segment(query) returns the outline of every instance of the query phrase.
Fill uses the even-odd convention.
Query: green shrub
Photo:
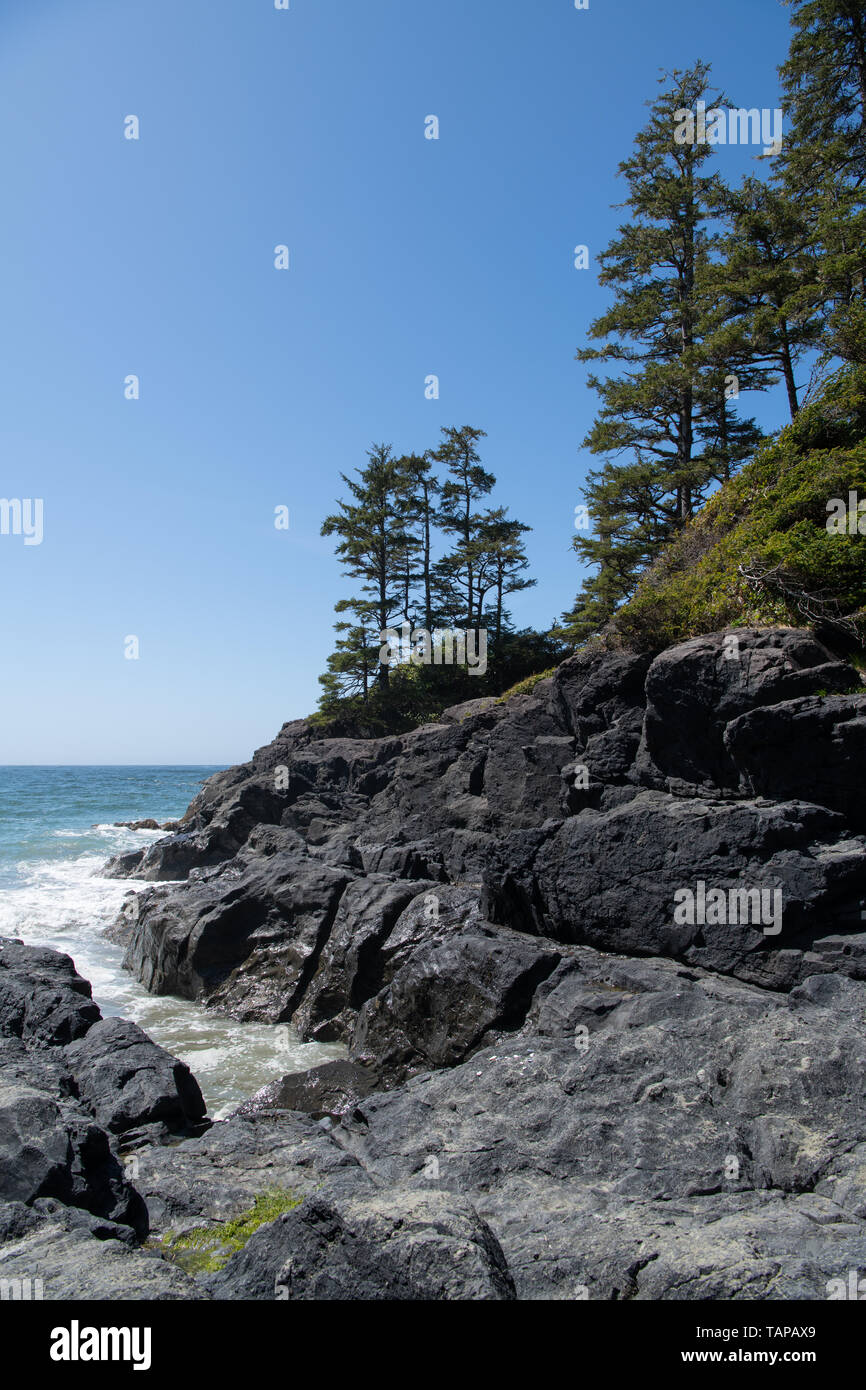
[[[540,681],[552,676],[557,668],[553,667],[525,678],[517,683],[499,697],[497,703],[504,703],[514,695],[529,694]]]
[[[608,637],[643,650],[657,650],[688,637],[728,627],[759,625],[823,625],[846,632],[853,639],[866,637],[866,548],[861,537],[827,533],[828,502],[835,497],[846,500],[850,489],[866,500],[866,370],[849,367],[831,380],[821,397],[803,410],[796,421],[712,497],[704,509],[641,580],[632,599],[615,614]]]

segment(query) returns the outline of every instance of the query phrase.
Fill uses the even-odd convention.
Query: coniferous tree
[[[369,616],[369,605],[351,600],[342,600],[335,607],[336,613],[351,612],[356,622],[340,621],[334,624],[337,637],[334,651],[328,658],[328,671],[318,678],[323,690],[321,701],[323,708],[334,708],[342,701],[358,698],[366,702],[381,670],[379,659],[381,647],[378,631]]]
[[[816,260],[810,230],[802,214],[780,188],[751,177],[728,197],[726,210],[730,228],[722,244],[722,264],[715,269],[714,286],[721,322],[717,337],[717,354],[739,378],[740,389],[764,389],[773,382],[770,373],[777,370],[784,382],[792,421],[799,411],[799,390],[796,379],[797,366],[805,354],[820,342],[822,323],[803,286],[816,279]]]
[[[373,446],[368,455],[368,465],[353,478],[342,475],[352,497],[323,522],[322,534],[339,536],[337,553],[350,576],[358,581],[358,592],[336,604],[337,615],[350,614],[336,623],[337,642],[321,682],[320,712],[325,720],[342,719],[364,733],[409,727],[450,705],[523,678],[562,654],[561,645],[544,633],[513,631],[505,603],[508,596],[533,586],[522,536],[531,528],[509,517],[504,507],[478,511],[478,501],[491,491],[496,479],[482,468],[477,446],[484,432],[467,426],[443,430],[444,441],[435,454],[395,456],[388,445]],[[411,653],[434,648],[420,631],[463,627],[493,629],[495,651],[486,653],[482,673],[426,658],[416,664]],[[449,552],[436,561],[437,534],[453,543]],[[441,483],[433,472],[433,459],[447,464],[449,477]],[[379,654],[388,643],[391,661],[382,665]]]
[[[525,576],[529,563],[522,538],[531,528],[516,520],[508,519],[506,508],[496,508],[487,512],[480,525],[478,543],[476,581],[477,603],[476,627],[481,628],[485,622],[485,608],[488,594],[494,594],[494,604],[492,612],[494,651],[498,650],[507,617],[503,602],[507,596],[534,586],[536,581]]]
[[[434,460],[445,465],[450,476],[442,485],[438,523],[441,529],[456,540],[452,551],[436,564],[435,573],[451,606],[451,621],[460,626],[472,628],[477,601],[477,569],[479,561],[479,533],[484,517],[475,510],[475,504],[492,490],[497,480],[481,466],[477,442],[486,436],[486,431],[465,427],[443,429],[444,440],[432,456]]]
[[[404,616],[410,620],[407,592],[418,590],[418,615],[421,626],[430,631],[436,622],[439,600],[433,567],[433,543],[438,501],[441,489],[433,471],[429,454],[404,456],[397,462],[403,488],[407,540],[402,559],[402,574],[404,590]]]
[[[625,365],[624,374],[589,378],[603,405],[584,443],[592,452],[610,457],[601,473],[591,474],[585,495],[599,529],[594,539],[576,539],[575,549],[600,569],[585,585],[574,610],[563,619],[575,634],[590,625],[595,631],[632,590],[638,574],[672,535],[687,524],[721,467],[728,473],[744,455],[751,435],[731,420],[726,396],[718,390],[721,379],[717,335],[721,327],[712,268],[721,240],[716,222],[728,196],[718,176],[702,171],[712,147],[695,141],[683,117],[702,100],[717,107],[724,99],[709,90],[709,65],[698,63],[661,81],[671,83],[651,105],[650,121],[637,136],[634,154],[619,166],[629,188],[625,204],[633,215],[601,257],[600,283],[614,288],[614,305],[589,327],[590,337],[604,340],[603,347],[580,350],[577,360]]]
[[[400,565],[408,544],[407,520],[405,504],[407,480],[390,447],[384,444],[373,446],[368,453],[369,464],[354,479],[341,475],[354,501],[337,503],[341,511],[326,518],[321,527],[322,536],[340,535],[337,553],[350,577],[361,581],[359,596],[343,601],[343,607],[349,606],[360,621],[352,631],[367,634],[369,629],[386,630],[400,612],[402,591]],[[390,668],[385,664],[379,664],[376,679],[380,686],[388,686]]]
[[[861,0],[793,0],[791,21],[793,32],[788,58],[780,69],[788,127],[779,170],[783,192],[809,230],[815,273],[801,286],[800,299],[805,308],[826,314],[825,346],[828,355],[836,354],[852,360],[866,360],[866,103],[866,11]]]
[[[584,580],[572,610],[564,614],[556,633],[578,644],[600,631],[618,606],[633,590],[640,573],[650,562],[669,533],[672,514],[664,512],[665,484],[658,481],[652,463],[617,466],[609,462],[601,470],[589,473],[584,494],[595,534],[574,538],[574,547],[582,560],[597,570]]]

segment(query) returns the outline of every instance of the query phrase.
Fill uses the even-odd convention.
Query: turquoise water
[[[208,1013],[189,1001],[149,995],[122,966],[123,949],[104,939],[103,932],[114,920],[125,897],[148,885],[100,876],[105,863],[113,854],[155,842],[163,832],[135,832],[114,826],[115,821],[154,819],[160,823],[180,817],[207,777],[219,769],[209,767],[4,767],[0,767],[0,934],[67,952],[91,987],[104,1016],[119,1015],[137,1022],[158,1042],[190,1065],[201,1085],[211,1115],[218,1119],[269,1080],[343,1054],[339,1047],[301,1044],[290,1028],[240,1023]]]

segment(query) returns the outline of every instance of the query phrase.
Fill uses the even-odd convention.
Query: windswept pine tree
[[[632,590],[640,570],[689,521],[715,479],[728,475],[747,457],[759,436],[752,423],[734,420],[725,388],[732,360],[743,366],[744,352],[724,358],[719,337],[722,328],[714,266],[720,243],[718,220],[728,194],[717,175],[703,171],[712,147],[691,137],[684,113],[695,112],[699,101],[718,108],[725,99],[709,87],[709,65],[699,63],[661,79],[665,89],[651,106],[650,121],[637,136],[634,154],[619,167],[629,189],[625,204],[633,216],[601,256],[600,283],[614,289],[614,304],[590,326],[589,335],[604,344],[579,351],[578,360],[626,368],[619,374],[589,376],[589,383],[601,397],[602,407],[583,445],[608,460],[601,472],[591,473],[585,496],[598,527],[595,537],[575,539],[576,551],[599,570],[585,582],[573,611],[564,617],[565,628],[575,639],[597,629]]]
[[[492,620],[494,645],[498,647],[507,615],[504,605],[505,598],[535,585],[537,581],[526,576],[529,563],[522,538],[531,528],[516,520],[508,519],[506,508],[497,508],[487,512],[481,522],[479,532],[476,575],[477,607],[475,626],[480,628]],[[490,593],[494,596],[492,610],[487,600]]]
[[[483,515],[476,510],[476,503],[491,492],[497,479],[482,467],[477,443],[486,436],[484,431],[466,426],[443,429],[444,440],[433,455],[434,460],[447,468],[449,476],[442,486],[438,525],[455,542],[452,551],[438,563],[436,572],[450,607],[450,621],[468,628],[474,626],[477,601],[477,575]]]
[[[481,466],[478,444],[485,432],[465,426],[445,429],[437,451],[396,457],[390,445],[376,445],[368,452],[368,464],[352,478],[342,475],[351,497],[323,522],[322,534],[339,536],[337,553],[349,576],[357,582],[357,591],[337,604],[336,645],[323,676],[319,718],[367,733],[412,727],[452,704],[504,689],[549,665],[564,654],[560,639],[526,629],[515,633],[506,600],[533,585],[523,537],[531,529],[500,507],[478,508],[497,480]],[[442,629],[466,632],[465,649],[479,659],[455,662],[412,657],[412,650],[444,653]],[[445,479],[436,478],[435,462],[447,466]],[[481,631],[485,632],[483,672],[480,668]]]
[[[730,194],[726,210],[729,230],[722,244],[722,263],[715,275],[721,324],[717,337],[720,356],[738,376],[739,389],[763,389],[772,383],[771,373],[776,371],[784,382],[791,420],[795,419],[800,405],[797,369],[803,357],[820,343],[822,324],[820,316],[803,288],[816,279],[816,260],[810,230],[802,214],[779,187],[751,176]]]
[[[397,461],[401,481],[405,523],[404,544],[399,556],[402,600],[401,614],[406,621],[416,621],[427,630],[433,629],[438,603],[438,593],[433,568],[433,546],[438,504],[441,488],[433,472],[430,454],[405,456]]]
[[[374,445],[368,453],[368,464],[355,479],[341,475],[354,501],[338,501],[339,511],[326,518],[321,527],[322,536],[339,535],[337,553],[350,577],[360,581],[360,593],[338,606],[338,611],[351,609],[358,621],[343,638],[342,661],[348,661],[354,636],[357,640],[358,669],[366,672],[370,635],[388,628],[401,611],[401,568],[407,551],[409,532],[406,499],[409,482],[403,462],[395,459],[390,445]],[[388,686],[389,670],[387,664],[379,663],[376,678],[379,686]]]

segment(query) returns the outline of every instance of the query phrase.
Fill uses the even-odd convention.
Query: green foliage
[[[485,432],[466,426],[443,429],[443,444],[432,454],[395,457],[389,445],[376,445],[368,452],[369,464],[353,478],[342,475],[352,500],[338,502],[339,512],[324,519],[322,534],[338,536],[337,554],[350,577],[358,582],[357,592],[337,604],[336,643],[325,673],[318,678],[323,691],[313,723],[324,732],[372,736],[408,729],[436,717],[450,705],[498,691],[556,657],[562,644],[540,633],[514,631],[505,604],[507,597],[532,586],[523,538],[529,528],[498,506],[479,511],[478,503],[490,493],[497,479],[482,468],[477,447]],[[404,626],[428,633],[449,629],[487,633],[487,669],[484,675],[466,665],[429,668],[380,661],[380,652]],[[439,560],[432,559],[436,529],[452,544]],[[447,469],[443,483],[431,472],[434,461]]]
[[[819,311],[824,325],[823,340],[827,358],[838,356],[848,361],[864,362],[863,302],[866,295],[866,16],[861,0],[792,0],[792,37],[788,58],[780,69],[789,128],[776,174],[786,200],[808,232],[811,267],[806,267],[796,296],[804,313]]]
[[[503,703],[517,695],[530,694],[539,682],[554,675],[557,667],[552,667],[546,670],[532,675],[517,683],[499,697],[499,703]]]
[[[632,599],[617,612],[606,637],[642,649],[656,650],[698,634],[735,626],[809,623],[852,638],[866,636],[866,547],[861,536],[827,533],[828,504],[834,497],[846,502],[851,489],[866,501],[866,370],[850,366],[831,379],[821,397],[802,409],[796,420],[712,498],[701,513],[642,578]]]
[[[602,408],[583,444],[593,453],[607,456],[603,469],[590,473],[584,494],[597,534],[573,541],[579,555],[599,570],[584,583],[573,610],[563,617],[564,628],[576,642],[593,633],[633,590],[638,574],[689,521],[715,481],[725,480],[754,450],[761,438],[753,421],[737,417],[727,386],[736,372],[742,391],[768,384],[767,368],[753,363],[741,304],[725,294],[717,266],[722,240],[716,223],[731,197],[717,175],[703,167],[712,157],[711,147],[686,138],[682,117],[704,99],[712,107],[724,99],[709,87],[709,65],[698,62],[691,68],[663,76],[667,86],[651,106],[650,120],[637,135],[633,154],[619,166],[628,188],[625,203],[632,217],[600,257],[599,283],[613,288],[615,302],[588,330],[603,346],[579,350],[577,360],[625,366],[622,375],[590,375],[587,383],[599,393]]]
[[[284,1213],[300,1205],[303,1198],[287,1190],[273,1189],[257,1197],[253,1207],[227,1222],[211,1226],[198,1227],[182,1233],[170,1232],[162,1238],[161,1249],[167,1257],[191,1274],[216,1272],[223,1268],[231,1256],[243,1248],[254,1233],[262,1226],[275,1220]]]
[[[436,722],[444,710],[454,705],[486,696],[496,695],[527,679],[541,679],[535,673],[542,669],[547,672],[570,653],[568,649],[556,636],[525,630],[502,634],[484,675],[472,675],[466,667],[401,665],[392,669],[388,689],[374,688],[367,699],[340,700],[328,706],[323,705],[308,721],[325,737],[380,737],[388,734],[405,732],[424,723]]]

